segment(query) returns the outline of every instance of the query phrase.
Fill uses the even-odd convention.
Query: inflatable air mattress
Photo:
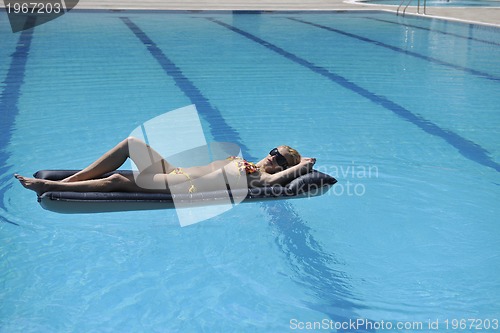
[[[38,197],[38,201],[44,209],[60,213],[91,213],[175,208],[175,205],[190,206],[200,206],[227,203],[228,199],[237,196],[246,198],[241,202],[250,202],[310,197],[322,195],[328,191],[337,181],[335,178],[319,171],[314,170],[297,178],[285,186],[278,185],[266,187],[232,190],[223,190],[208,192],[201,192],[181,194],[113,192],[46,192]],[[35,178],[54,180],[61,180],[77,172],[79,170],[42,170],[34,173]],[[117,171],[113,173],[129,174],[133,171]]]

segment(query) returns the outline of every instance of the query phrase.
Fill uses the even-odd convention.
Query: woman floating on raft
[[[223,175],[227,185],[228,179],[223,173],[231,163],[237,171],[246,176],[248,188],[278,185],[285,185],[294,179],[311,171],[316,161],[316,158],[303,158],[296,150],[285,145],[272,149],[268,155],[257,163],[249,162],[240,157],[232,156],[224,160],[217,160],[207,165],[185,168],[176,167],[167,161],[156,151],[140,139],[133,137],[129,137],[118,144],[86,168],[62,180],[58,181],[25,177],[17,174],[15,176],[25,188],[35,191],[39,195],[49,191],[94,192],[134,192],[157,193],[172,193],[171,189],[175,188],[176,194],[181,192],[188,193],[213,191],[221,188],[217,180]],[[129,157],[138,168],[138,173],[127,175],[116,173],[106,177],[103,176],[118,169]],[[138,154],[130,152],[143,152]]]

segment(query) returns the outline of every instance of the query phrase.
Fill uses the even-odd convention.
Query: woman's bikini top
[[[253,163],[249,162],[242,158],[237,156],[231,156],[226,159],[228,160],[237,162],[237,166],[240,171],[241,172],[245,171],[246,174],[252,174],[260,171],[260,168]]]

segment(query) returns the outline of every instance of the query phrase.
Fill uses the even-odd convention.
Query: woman
[[[157,152],[144,142],[134,137],[129,137],[121,142],[86,168],[67,178],[60,181],[55,181],[24,177],[16,174],[15,176],[25,188],[35,191],[39,195],[45,192],[52,191],[97,192],[159,192],[174,193],[203,192],[221,189],[219,180],[224,179],[226,184],[235,179],[232,175],[238,174],[236,179],[240,179],[241,175],[245,175],[248,187],[258,187],[278,184],[284,185],[300,175],[310,172],[317,159],[311,158],[304,158],[294,149],[287,146],[280,146],[272,150],[265,158],[254,164],[238,157],[229,157],[228,159],[215,161],[207,165],[187,168],[179,168],[172,165]],[[130,157],[140,171],[132,175],[114,174],[105,178],[98,178],[105,174],[117,170]]]

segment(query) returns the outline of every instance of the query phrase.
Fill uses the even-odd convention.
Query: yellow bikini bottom
[[[250,174],[255,173],[260,171],[260,168],[255,165],[254,163],[246,161],[246,160],[240,157],[235,156],[231,156],[226,159],[235,162],[240,172],[245,172],[246,174]],[[196,187],[193,185],[192,180],[189,174],[184,171],[183,168],[178,167],[172,170],[169,174],[176,175],[184,175],[190,183],[191,185],[188,191],[190,193],[198,192],[197,191]]]
[[[198,192],[195,186],[193,185],[191,177],[181,168],[179,167],[180,168],[176,168],[169,173],[169,174],[174,175],[184,175],[190,183],[191,185],[188,191],[190,193]]]

